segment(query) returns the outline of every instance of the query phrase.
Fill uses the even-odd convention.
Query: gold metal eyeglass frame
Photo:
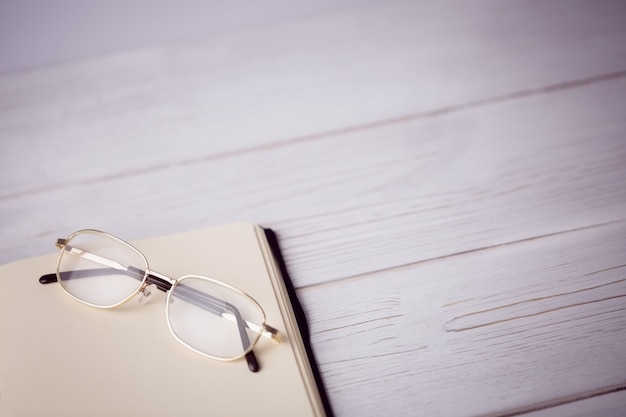
[[[205,293],[188,294],[188,301],[197,305],[237,325],[244,346],[248,346],[240,355],[230,358],[223,358],[210,355],[195,348],[180,338],[173,330],[169,317],[169,311],[166,307],[166,318],[171,333],[180,343],[195,352],[209,358],[222,361],[232,361],[245,357],[249,368],[253,372],[258,372],[260,368],[253,349],[261,336],[280,343],[282,337],[278,330],[265,323],[265,312],[254,298],[239,289],[218,280],[198,275],[186,275],[176,279],[150,269],[146,256],[132,245],[117,237],[102,231],[91,229],[84,229],[73,233],[66,239],[58,239],[56,245],[61,251],[58,259],[55,273],[42,276],[39,280],[41,284],[49,284],[55,282],[62,283],[61,274],[68,273],[60,271],[63,254],[67,252],[141,280],[140,284],[134,292],[121,301],[114,304],[105,306],[94,304],[79,298],[70,293],[64,286],[60,285],[64,292],[72,298],[84,304],[98,308],[114,308],[127,302],[140,293],[144,296],[149,296],[152,288],[156,288],[166,293],[166,306],[167,306],[174,289],[183,281],[190,278],[200,279],[228,289],[247,299],[258,308],[262,315],[262,323],[254,323],[244,320],[236,307]],[[140,256],[146,266],[144,270],[132,266],[126,267],[115,261],[68,244],[75,236],[86,233],[98,235],[111,240],[133,251]],[[71,273],[81,273],[85,278],[90,275],[91,270],[79,270]],[[249,329],[257,334],[254,340],[250,341],[246,329]],[[215,307],[219,301],[221,308]],[[188,287],[187,291],[196,291]],[[222,307],[227,305],[227,311]]]

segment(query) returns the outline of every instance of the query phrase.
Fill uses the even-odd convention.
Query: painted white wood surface
[[[586,415],[620,415],[626,412],[626,254],[626,3],[618,1],[483,1],[385,2],[199,40],[0,77],[0,262],[51,252],[54,239],[82,227],[98,227],[131,240],[242,219],[272,227],[278,232],[292,276],[310,320],[314,346],[336,415],[509,415],[530,412],[553,417],[587,409]]]
[[[506,415],[568,402],[592,392],[607,392],[624,387],[626,380],[626,313],[626,252],[624,245],[626,222],[616,223],[435,259],[322,286],[314,286],[301,291],[303,300],[310,315],[315,344],[330,394],[343,399],[335,405],[340,415],[384,415],[390,406],[401,405],[404,414],[417,409],[424,415]]]

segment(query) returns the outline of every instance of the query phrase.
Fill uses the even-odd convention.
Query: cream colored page
[[[262,368],[258,373],[249,372],[244,360],[224,363],[205,358],[189,350],[175,340],[166,325],[164,295],[158,292],[146,306],[133,300],[117,309],[104,310],[82,305],[64,294],[57,284],[40,285],[38,276],[55,271],[56,256],[46,256],[0,266],[0,399],[0,416],[102,416],[293,415],[306,416],[315,414],[312,400],[298,363],[300,351],[291,349],[292,334],[279,344],[263,339],[255,350]],[[222,280],[247,292],[263,306],[269,324],[289,335],[289,327],[284,321],[253,225],[236,224],[141,241],[135,244],[149,259],[151,269],[174,277],[189,274],[199,274]]]

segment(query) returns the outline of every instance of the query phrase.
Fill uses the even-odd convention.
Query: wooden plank
[[[626,221],[617,224],[591,228],[450,257],[299,290],[299,294],[308,313],[316,354],[334,406],[339,415],[379,416],[384,415],[512,415],[626,387],[626,229]],[[625,408],[621,395],[614,400]]]
[[[530,0],[503,3],[497,0],[444,2],[384,2],[320,16],[212,37],[201,41],[151,48],[54,68],[0,77],[0,167],[0,193],[3,197],[116,176],[131,175],[258,146],[289,141],[300,137],[413,115],[566,82],[597,77],[624,70],[626,6],[620,1]]]
[[[130,239],[244,219],[278,229],[289,266],[298,287],[518,240],[623,219],[626,212],[626,144],[622,138],[626,119],[626,77],[521,99],[501,102],[442,115],[264,149],[131,175],[118,177],[7,198],[0,205],[1,238],[0,257],[5,260],[51,250],[56,237],[87,226],[103,228]]]

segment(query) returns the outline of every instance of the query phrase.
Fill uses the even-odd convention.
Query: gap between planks
[[[37,193],[48,192],[73,186],[88,185],[156,172],[162,170],[200,164],[217,159],[224,159],[247,154],[295,145],[300,143],[330,138],[341,135],[405,123],[417,120],[483,107],[533,96],[537,96],[618,79],[626,77],[626,70],[615,72],[550,85],[536,88],[532,88],[486,98],[474,100],[463,104],[451,105],[435,109],[399,116],[392,118],[326,131],[261,145],[176,161],[164,164],[154,165],[139,169],[79,180],[48,185],[44,187],[30,189],[0,196],[0,201],[7,200]]]
[[[506,322],[535,316],[560,310],[599,302],[603,302],[612,299],[626,297],[626,294],[622,294],[614,295],[599,299],[579,302],[572,304],[566,304],[561,306],[544,308],[538,311],[506,318],[487,321],[483,320],[477,323],[472,323],[471,320],[475,316],[487,315],[489,317],[491,313],[527,304],[542,302],[546,300],[550,300],[569,295],[582,293],[620,283],[625,282],[626,278],[577,290],[528,299],[487,309],[471,312],[454,318],[443,324],[443,330],[450,332],[460,332],[464,331]],[[621,265],[594,272],[594,274],[601,272],[625,267],[626,264]],[[446,307],[461,303],[459,302],[444,304],[443,307]],[[584,274],[587,276],[592,274]]]
[[[620,384],[618,385],[600,388],[589,392],[575,394],[541,403],[508,411],[494,413],[481,416],[482,417],[512,417],[549,409],[572,403],[606,395],[626,390],[626,384]]]
[[[492,245],[461,251],[440,256],[424,259],[417,261],[380,269],[369,271],[363,274],[358,274],[318,283],[302,286],[295,288],[299,291],[304,291],[322,288],[332,286],[338,283],[342,283],[352,281],[356,281],[366,277],[378,274],[382,272],[386,272],[408,268],[417,265],[450,258],[456,256],[479,252],[529,242],[566,234],[574,233],[615,224],[615,225],[626,222],[626,218],[622,219],[590,225],[582,227],[554,232]]]

